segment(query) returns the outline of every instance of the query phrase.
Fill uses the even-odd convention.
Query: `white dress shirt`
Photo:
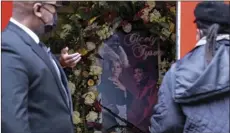
[[[38,45],[40,41],[38,36],[31,30],[22,24],[17,21],[13,18],[10,18],[10,21],[25,31]]]

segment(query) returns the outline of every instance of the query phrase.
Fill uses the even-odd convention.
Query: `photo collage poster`
[[[132,124],[136,127],[147,133],[150,122],[150,118],[153,112],[153,108],[156,103],[157,99],[157,90],[156,86],[158,78],[158,63],[157,59],[158,54],[157,47],[157,41],[159,38],[150,34],[145,31],[134,31],[130,33],[117,32],[107,40],[104,43],[103,48],[100,49],[100,55],[104,58],[100,63],[103,69],[103,73],[101,77],[101,82],[97,87],[100,94],[101,100],[102,105],[108,109],[103,111],[102,116],[102,122],[103,128],[108,129],[118,125],[127,125],[127,122]],[[120,118],[127,120],[123,121],[118,118]]]

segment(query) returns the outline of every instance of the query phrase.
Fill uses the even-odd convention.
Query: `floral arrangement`
[[[68,84],[72,94],[74,114],[73,115],[73,121],[75,125],[75,133],[88,133],[92,132],[99,133],[102,127],[101,124],[101,110],[100,101],[98,101],[98,94],[96,86],[100,83],[100,76],[102,73],[102,69],[98,61],[104,59],[98,54],[98,50],[103,46],[103,42],[111,36],[117,30],[121,30],[127,33],[131,32],[139,27],[149,29],[150,33],[159,35],[163,41],[168,41],[168,45],[171,45],[175,46],[175,2],[169,2],[141,1],[132,2],[128,1],[122,2],[123,1],[115,2],[98,1],[96,2],[93,1],[89,2],[71,2],[69,9],[73,9],[71,13],[60,13],[59,20],[59,27],[50,40],[49,38],[48,43],[61,44],[59,45],[67,44],[70,49],[69,53],[79,52],[82,56],[82,60],[78,63],[76,67],[72,68],[71,72],[68,77],[70,79]],[[171,54],[175,56],[175,53]]]

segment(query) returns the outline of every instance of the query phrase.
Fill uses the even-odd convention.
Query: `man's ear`
[[[42,17],[41,8],[42,4],[40,3],[35,3],[33,7],[34,14],[38,17],[41,18]]]

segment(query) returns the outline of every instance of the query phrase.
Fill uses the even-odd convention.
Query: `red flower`
[[[147,20],[143,20],[143,23],[146,24],[149,22]]]
[[[95,108],[97,112],[101,112],[102,110],[100,102],[96,100],[93,105]]]
[[[172,6],[170,4],[166,3],[166,8],[170,9],[169,8]]]
[[[91,128],[95,128],[97,130],[101,130],[102,128],[102,124],[94,122],[87,122],[88,127]]]
[[[149,6],[146,2],[144,8],[149,8]]]
[[[143,14],[143,9],[139,11],[136,15],[138,17],[142,16]]]
[[[109,11],[105,13],[104,13],[103,17],[104,16],[105,23],[106,22],[111,22],[117,17],[117,13],[113,11]]]

